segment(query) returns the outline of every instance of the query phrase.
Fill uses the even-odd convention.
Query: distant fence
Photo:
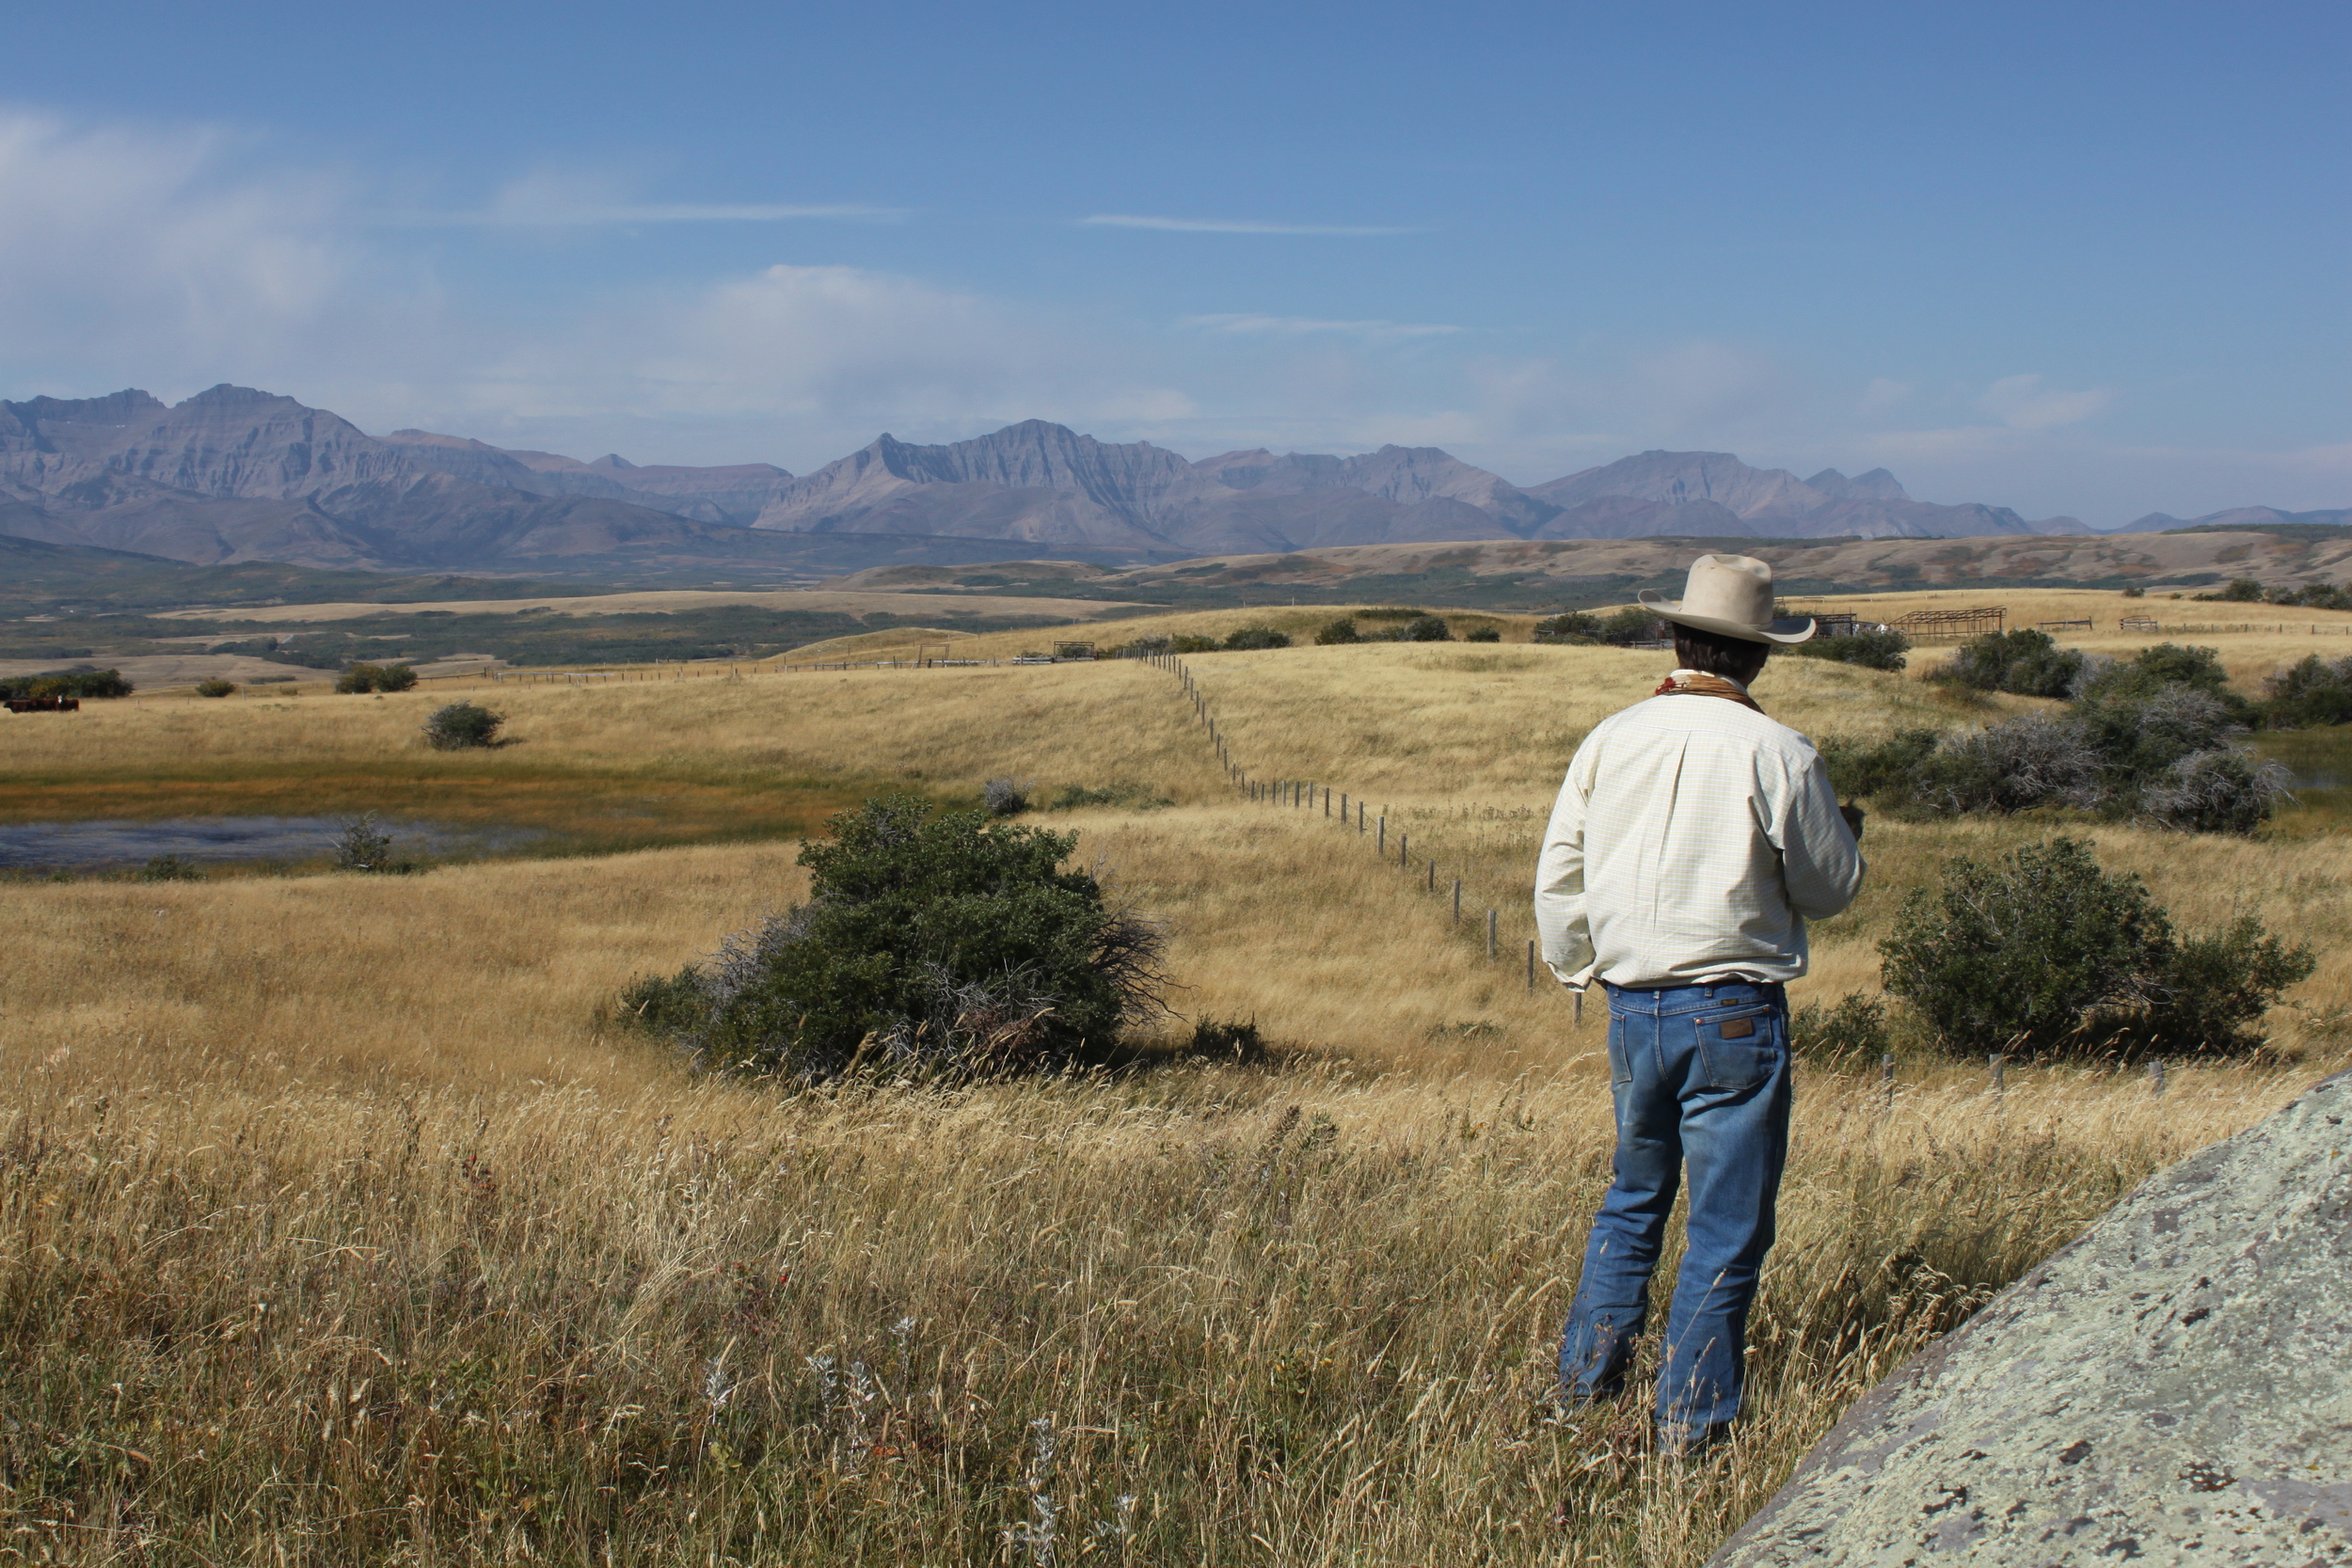
[[[1889,628],[1902,633],[1914,643],[1965,641],[1990,633],[2006,631],[2006,607],[1994,606],[1950,610],[1917,610],[1887,623]]]

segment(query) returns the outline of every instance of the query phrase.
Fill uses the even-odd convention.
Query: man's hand
[[[1859,805],[1851,803],[1841,803],[1838,809],[1857,843],[1863,834],[1866,813]]]

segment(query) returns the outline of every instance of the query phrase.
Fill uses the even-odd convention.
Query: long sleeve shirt
[[[1809,957],[1804,921],[1829,918],[1847,908],[1861,889],[1866,867],[1818,752],[1804,736],[1740,704],[1716,697],[1677,694],[1652,697],[1601,721],[1576,751],[1550,818],[1538,865],[1534,906],[1543,957],[1560,980],[1580,988],[1595,978],[1619,986],[1663,987],[1740,978],[1783,982],[1804,974]]]

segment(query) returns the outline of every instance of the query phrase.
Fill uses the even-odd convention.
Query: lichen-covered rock
[[[1997,1563],[2009,1568],[2118,1562],[2313,1568],[2352,1565],[2352,1072],[2329,1078],[2258,1126],[2151,1178],[2099,1224],[1869,1394],[1801,1463],[1790,1481],[1710,1561],[1721,1568]]]

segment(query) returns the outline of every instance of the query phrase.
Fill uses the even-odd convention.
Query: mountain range
[[[988,561],[1046,553],[1107,564],[1366,545],[1638,538],[1927,538],[2093,532],[2072,516],[2029,521],[2008,508],[1915,501],[1883,467],[1857,476],[1755,468],[1728,453],[1649,451],[1522,489],[1436,448],[1388,447],[1355,457],[1242,450],[1195,461],[1147,442],[1108,444],[1044,420],[1027,420],[970,441],[919,446],[889,436],[803,476],[766,464],[638,467],[613,453],[590,461],[413,429],[372,436],[339,416],[283,396],[223,385],[170,406],[135,388],[94,399],[0,402],[0,535],[207,564],[265,560],[326,568],[561,573],[848,571],[890,563]],[[2154,514],[2128,531],[2155,531],[2217,521],[2343,521],[2343,514],[2282,514],[2257,507],[2189,523]]]

